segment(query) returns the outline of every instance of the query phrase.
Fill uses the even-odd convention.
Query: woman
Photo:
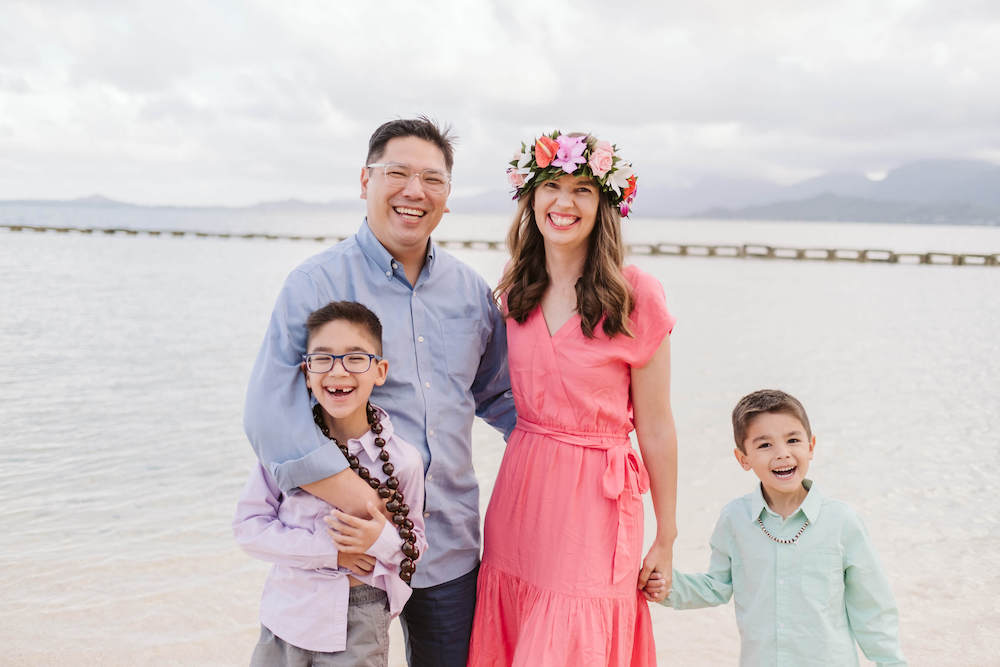
[[[611,144],[587,136],[552,133],[521,149],[508,171],[519,205],[507,242],[512,257],[496,290],[506,314],[511,378],[519,421],[509,440],[485,520],[484,550],[469,665],[654,665],[655,653],[648,608],[640,590],[651,572],[658,571],[669,580],[675,534],[676,438],[669,398],[669,334],[674,323],[657,280],[633,267],[623,267],[624,249],[620,226],[635,195],[636,176]],[[641,562],[643,512],[640,494],[651,488],[658,532],[645,560]],[[627,434],[635,428],[643,460],[637,457]]]

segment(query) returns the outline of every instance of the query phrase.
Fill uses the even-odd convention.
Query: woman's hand
[[[641,589],[646,600],[652,602],[659,602],[666,598],[670,590],[668,579],[661,572],[653,570],[648,579],[645,587]]]
[[[672,577],[672,543],[657,541],[652,546],[643,562],[643,566],[639,574],[638,589],[645,589],[654,571],[663,579],[665,591],[669,591]]]
[[[369,501],[366,506],[370,519],[359,518],[334,509],[325,517],[325,521],[329,527],[328,532],[340,553],[349,554],[365,554],[381,533],[386,522],[386,518],[379,510],[375,503]]]

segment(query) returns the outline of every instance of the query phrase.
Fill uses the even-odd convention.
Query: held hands
[[[386,519],[375,503],[368,501],[367,510],[370,518],[359,518],[334,509],[324,519],[329,527],[328,532],[338,551],[338,564],[360,574],[370,573],[374,566],[375,559],[365,553],[374,543],[382,532]]]
[[[643,562],[643,566],[640,572],[638,582],[638,588],[643,591],[644,595],[648,600],[657,602],[665,598],[669,592],[672,576],[672,544],[663,544],[655,541]]]
[[[645,586],[642,590],[644,597],[651,602],[659,602],[665,599],[669,592],[668,578],[658,571],[654,571],[650,575]]]

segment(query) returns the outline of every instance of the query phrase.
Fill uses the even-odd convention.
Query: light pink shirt
[[[260,464],[252,472],[237,507],[233,522],[234,535],[241,547],[254,557],[274,563],[265,585],[261,601],[260,622],[277,636],[295,646],[308,650],[328,652],[343,651],[346,647],[349,574],[363,582],[386,591],[392,616],[398,615],[411,593],[410,587],[399,578],[399,564],[405,556],[401,553],[402,540],[392,522],[386,523],[380,536],[367,552],[377,559],[371,574],[361,576],[339,567],[337,549],[328,534],[324,519],[333,506],[298,488],[282,495],[274,479]],[[427,548],[423,521],[424,487],[422,458],[414,447],[394,434],[388,415],[380,408],[376,408],[381,415],[382,433],[406,503],[410,506],[409,518],[413,521],[417,547],[422,554]],[[370,472],[381,480],[386,479],[371,431],[347,442],[348,448]]]

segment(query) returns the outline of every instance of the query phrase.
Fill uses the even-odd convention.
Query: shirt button
[[[418,336],[418,342],[424,342],[424,337],[422,336]]]
[[[430,388],[430,386],[431,386],[429,382],[425,382],[425,386],[426,388]]]
[[[427,474],[425,478],[425,481],[429,481],[428,482],[433,480],[433,475],[431,474]]]
[[[392,275],[392,271],[391,270],[387,270],[386,272],[386,276],[389,277],[393,276]]]
[[[429,436],[433,436],[435,432],[434,431],[433,429],[429,429],[428,432],[428,434]]]
[[[430,512],[424,512],[423,516],[426,518],[429,518],[430,516]]]
[[[396,262],[392,262],[391,265],[391,266],[393,269],[397,269],[398,268],[398,264]]]

